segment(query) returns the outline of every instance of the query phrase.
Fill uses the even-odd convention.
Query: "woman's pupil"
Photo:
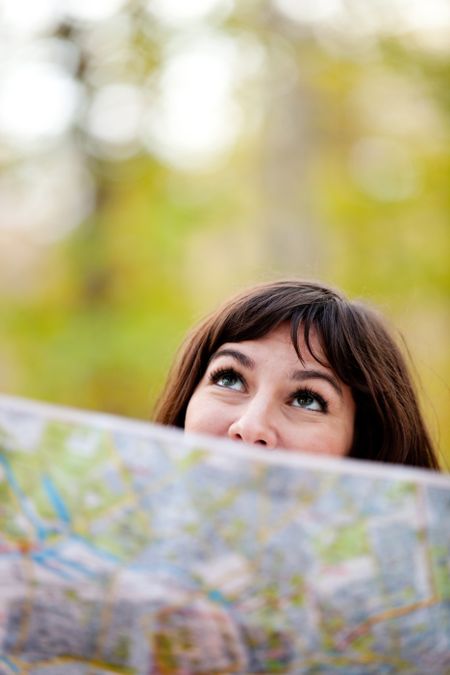
[[[236,383],[236,378],[233,374],[229,373],[230,374],[225,374],[222,376],[222,380],[225,385],[230,386]]]

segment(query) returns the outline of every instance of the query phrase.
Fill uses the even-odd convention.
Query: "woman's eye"
[[[326,412],[326,403],[322,398],[315,394],[306,390],[296,393],[293,399],[293,403],[294,407],[298,407],[309,410],[313,411]]]
[[[211,375],[211,380],[217,385],[224,388],[232,389],[238,391],[244,391],[244,384],[242,378],[234,371],[230,370],[216,373]]]

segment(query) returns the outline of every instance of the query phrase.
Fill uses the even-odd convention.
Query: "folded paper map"
[[[442,675],[450,673],[450,477],[436,472],[346,459],[326,459],[295,453],[259,450],[234,442],[184,435],[181,431],[101,414],[81,412],[0,396],[0,675],[116,675],[196,675],[268,673],[367,675],[413,674]]]

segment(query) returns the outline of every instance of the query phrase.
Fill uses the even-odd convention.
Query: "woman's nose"
[[[268,407],[260,404],[256,401],[251,401],[237,416],[228,429],[228,438],[235,440],[239,440],[251,444],[257,444],[271,449],[277,447],[277,434]]]

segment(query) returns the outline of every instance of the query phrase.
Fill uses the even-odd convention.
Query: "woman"
[[[187,340],[172,370],[157,409],[156,422],[260,445],[269,448],[280,447],[291,450],[375,460],[438,469],[438,461],[422,417],[410,375],[402,354],[377,313],[361,303],[349,300],[340,293],[322,284],[297,280],[287,280],[258,285],[233,298],[195,329]]]

